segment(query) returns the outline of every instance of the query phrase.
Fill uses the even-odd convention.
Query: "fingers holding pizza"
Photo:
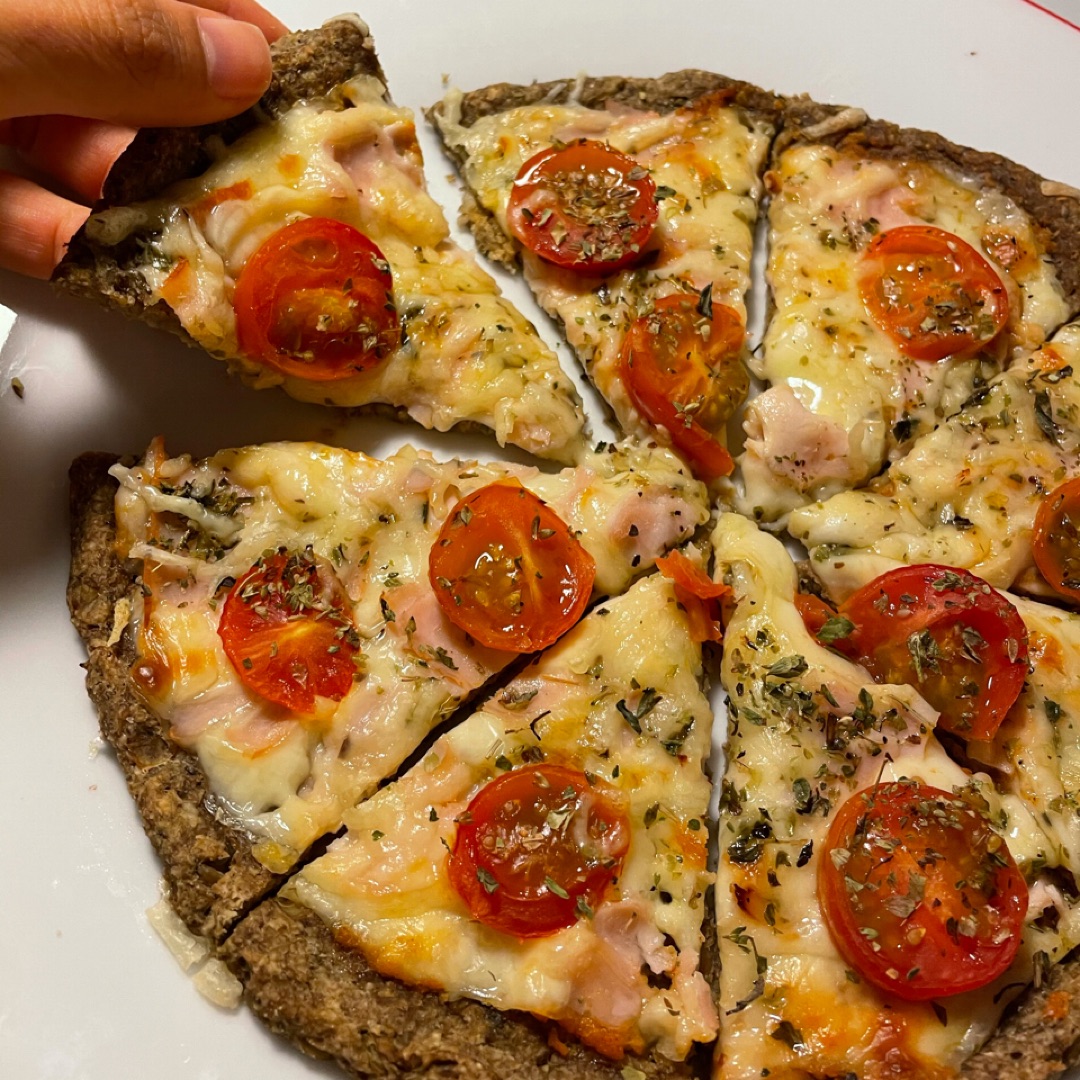
[[[77,202],[16,174],[0,172],[0,266],[47,279],[63,255],[66,243],[87,217],[88,207],[98,200],[108,170],[133,137],[135,126],[202,123],[231,116],[248,106],[265,90],[270,78],[269,43],[287,29],[253,0],[207,0],[191,3],[163,0],[97,5],[91,11],[66,0],[53,0],[46,6],[13,0],[0,11],[0,145],[10,146],[26,164],[84,202]]]

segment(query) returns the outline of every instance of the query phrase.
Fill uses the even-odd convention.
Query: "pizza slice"
[[[1080,939],[1072,768],[1076,702],[1064,674],[1080,662],[1080,619],[1030,602],[1011,600],[960,569],[906,565],[870,582],[828,614],[797,592],[797,572],[782,544],[739,516],[724,516],[714,534],[719,572],[730,579],[737,604],[726,631],[722,681],[729,696],[730,740],[722,790],[717,916],[723,974],[721,989],[722,1037],[715,1075],[723,1080],[761,1077],[934,1077],[1015,1075],[1016,1031],[1040,1029],[1029,1045],[1051,1064],[1073,1039],[1067,998],[1038,988],[981,1054],[1010,1000],[1032,981],[1039,988]]]
[[[361,1018],[344,1037],[327,1030],[315,1049],[333,1052],[349,1070],[366,1076],[371,1053],[395,1055],[383,1068],[400,1067],[405,1038],[386,1028],[384,999],[424,1001],[469,998],[506,1013],[499,1042],[550,1027],[543,1076],[689,1076],[683,1062],[696,1043],[710,1043],[716,1035],[716,1009],[700,964],[706,903],[709,782],[703,770],[709,751],[713,712],[705,695],[701,648],[675,583],[656,573],[601,606],[488,700],[474,715],[439,738],[410,770],[346,815],[347,832],[324,855],[300,871],[260,919],[277,923],[298,905],[316,912],[335,941],[336,966],[351,984],[362,969],[369,984]],[[267,934],[243,924],[226,948],[255,1007],[288,1033],[309,1033],[313,1001],[282,1002],[273,989],[280,981],[282,946],[260,955]],[[482,1038],[471,1053],[472,1075],[535,1076],[525,1062],[496,1064],[497,1041]],[[337,997],[336,979],[326,985],[327,996]]]
[[[412,112],[392,103],[370,34],[359,19],[339,19],[274,44],[274,82],[257,106],[231,121],[198,129],[143,130],[113,168],[102,199],[54,275],[58,286],[157,325],[225,360],[256,388],[280,385],[296,399],[328,405],[377,407],[442,432],[459,424],[491,430],[498,440],[559,461],[573,461],[582,446],[583,417],[574,385],[561,370],[556,356],[471,257],[452,242],[443,212],[427,192]]]
[[[754,87],[702,71],[680,71],[655,79],[591,78],[518,86],[500,84],[466,94],[452,92],[429,113],[468,187],[462,214],[485,254],[513,269],[520,268],[543,309],[559,323],[587,374],[625,432],[656,438],[680,452],[702,479],[711,480],[732,471],[726,444],[726,420],[744,399],[749,382],[744,366],[747,291],[762,168],[778,115],[779,99]]]
[[[1080,202],[1074,189],[1046,181],[1007,159],[955,145],[936,135],[870,120],[862,112],[795,100],[787,107],[783,131],[774,144],[766,183],[770,194],[767,274],[771,312],[761,352],[751,359],[751,369],[767,386],[747,407],[739,510],[757,520],[780,523],[796,507],[863,484],[951,413],[1009,361],[1030,353],[1080,308]]]
[[[552,643],[575,623],[596,596],[618,594],[671,546],[687,539],[709,518],[704,489],[669,451],[611,445],[555,475],[522,466],[440,461],[407,447],[384,461],[315,444],[272,444],[225,451],[204,460],[167,456],[157,441],[140,464],[109,466],[99,458],[77,463],[73,486],[74,544],[70,599],[74,620],[89,649],[88,685],[163,861],[175,908],[195,931],[217,938],[274,876],[288,871],[314,840],[338,827],[343,812],[399,767],[438,723],[507,664]]]
[[[937,562],[967,569],[998,588],[1013,588],[1076,602],[1080,597],[1080,584],[1073,566],[1080,457],[1080,325],[1072,323],[1061,329],[1046,346],[991,379],[935,430],[914,440],[909,451],[862,491],[842,493],[792,512],[788,525],[790,533],[808,546],[814,565],[843,562],[848,581],[865,581],[891,560],[905,563]]]

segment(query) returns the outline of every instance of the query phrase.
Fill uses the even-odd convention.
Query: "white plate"
[[[3,751],[0,821],[4,860],[0,898],[0,1076],[26,1080],[212,1080],[259,1080],[341,1075],[329,1066],[314,1064],[267,1034],[249,1014],[220,1012],[200,998],[147,924],[143,911],[157,900],[159,870],[111,754],[95,752],[96,719],[82,689],[81,646],[68,622],[63,595],[67,572],[66,469],[72,458],[88,448],[137,453],[158,432],[172,449],[198,453],[269,438],[321,438],[378,453],[407,439],[449,453],[496,454],[495,444],[451,436],[434,439],[414,429],[368,421],[344,422],[273,392],[254,394],[226,376],[223,366],[161,335],[52,293],[47,286],[0,274],[0,303],[19,315],[0,353],[0,491],[6,524],[0,532],[0,725]],[[1020,0],[909,0],[901,4],[869,4],[862,0],[653,0],[540,0],[526,4],[500,0],[381,0],[361,12],[371,25],[395,99],[418,110],[442,96],[444,73],[462,88],[588,73],[651,75],[686,66],[709,68],[781,91],[852,104],[902,124],[930,128],[963,143],[1000,152],[1048,176],[1080,186],[1080,146],[1073,130],[1080,96],[1080,32]],[[420,125],[432,190],[455,217],[459,196],[433,135]],[[340,10],[331,0],[276,0],[276,12],[292,26],[315,25]],[[558,338],[517,281],[506,288],[552,342]],[[10,390],[16,375],[26,388],[23,400]],[[1077,0],[1057,0],[1056,9],[1067,15]]]

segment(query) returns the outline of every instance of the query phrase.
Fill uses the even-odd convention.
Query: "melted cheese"
[[[304,401],[346,406],[385,403],[402,409],[423,426],[442,431],[467,420],[492,429],[501,445],[509,442],[544,456],[571,461],[579,448],[583,419],[575,391],[554,354],[472,258],[452,243],[443,213],[425,188],[412,113],[389,102],[382,82],[361,75],[336,88],[326,101],[302,102],[238,140],[203,175],[173,186],[152,202],[105,211],[91,220],[89,231],[99,242],[115,244],[135,230],[156,234],[140,269],[154,299],[169,304],[188,333],[205,349],[230,361],[257,387],[281,384],[288,393]],[[366,372],[337,381],[317,382],[285,376],[240,355],[232,299],[236,280],[253,251],[284,225],[307,216],[335,218],[355,226],[378,245],[391,267],[395,301],[402,324],[402,346]]]
[[[574,104],[537,103],[482,117],[466,128],[460,125],[460,93],[448,96],[434,118],[448,146],[464,155],[463,176],[483,208],[507,231],[506,211],[512,184],[523,163],[541,149],[583,137],[601,141],[628,155],[650,172],[657,186],[673,193],[659,200],[660,217],[640,265],[608,276],[584,275],[559,268],[522,249],[524,276],[544,309],[559,322],[588,375],[613,410],[622,430],[647,436],[656,433],[632,404],[620,377],[622,342],[631,319],[649,310],[655,299],[689,288],[699,292],[711,283],[713,301],[733,307],[745,321],[754,225],[761,192],[760,172],[773,129],[763,121],[752,121],[706,97],[700,104],[663,115],[613,104],[607,109],[592,109]]]
[[[1010,715],[1000,754],[1010,746],[1012,781],[995,784],[987,773],[970,773],[951,760],[934,734],[935,713],[910,686],[875,685],[861,668],[821,647],[807,632],[793,602],[797,572],[782,545],[739,516],[724,515],[714,534],[718,565],[734,585],[738,605],[726,633],[722,680],[730,698],[731,733],[721,799],[720,858],[717,887],[717,916],[724,976],[721,995],[723,1034],[716,1073],[717,1080],[750,1080],[763,1074],[790,1080],[845,1075],[943,1079],[988,1037],[1011,994],[1003,988],[1029,981],[1040,951],[1057,960],[1076,943],[1080,919],[1045,868],[1067,866],[1065,842],[1043,813],[1043,803],[1062,787],[1057,773],[1074,770],[1075,750],[1059,758],[1040,743],[1046,734],[1033,706],[1052,687],[1029,691]],[[850,979],[824,922],[816,894],[816,874],[830,820],[845,799],[879,779],[910,777],[947,790],[972,789],[987,800],[991,817],[1031,885],[1031,899],[1020,952],[1011,969],[987,988],[943,999],[941,1017],[928,1004],[898,1001]],[[1017,761],[1035,758],[1057,780],[1032,798]],[[801,656],[807,669],[792,676],[776,675],[777,661]],[[1056,932],[1035,925],[1047,906],[1055,909],[1060,920]],[[1075,701],[1058,682],[1052,688],[1069,710]],[[765,961],[761,984],[755,954]],[[1064,820],[1072,808],[1057,802]]]
[[[708,781],[704,774],[713,716],[703,692],[701,655],[668,580],[654,575],[590,615],[473,716],[437,741],[421,763],[345,816],[348,833],[290,882],[287,892],[311,907],[380,971],[409,982],[559,1021],[587,1042],[613,1054],[650,1047],[669,1057],[684,1058],[694,1041],[712,1041],[718,1023],[708,987],[698,968],[705,889],[712,879],[706,868]],[[592,915],[546,937],[518,940],[476,922],[450,882],[446,867],[458,817],[482,787],[509,766],[542,759],[590,772],[625,798],[632,832],[621,874]],[[660,695],[635,732],[617,706],[635,708],[646,686]]]
[[[197,754],[210,783],[218,816],[259,839],[255,855],[276,872],[286,870],[316,837],[338,825],[341,813],[392,773],[439,720],[514,656],[482,647],[444,618],[427,579],[428,550],[459,498],[501,477],[513,476],[547,502],[574,531],[597,564],[596,591],[618,594],[670,546],[685,539],[709,517],[703,489],[667,451],[625,445],[588,455],[579,467],[548,476],[531,467],[438,461],[408,447],[385,461],[317,445],[280,443],[222,452],[204,461],[168,460],[154,447],[143,467],[113,469],[120,481],[116,513],[122,554],[142,560],[146,595],[136,597],[138,658],[132,674],[155,711],[171,724],[174,739]],[[316,716],[302,721],[247,691],[225,655],[217,633],[218,605],[231,579],[239,579],[263,552],[281,545],[294,550],[310,546],[333,565],[349,599],[349,614],[363,642],[357,683],[339,704],[322,698]]]
[[[867,491],[842,493],[791,513],[788,530],[809,547],[817,562],[840,557],[853,566],[875,556],[907,563],[934,562],[966,568],[998,588],[1037,584],[1030,542],[1035,515],[1046,493],[1080,470],[1080,325],[1070,324],[1059,331],[1048,345],[992,380],[935,430],[916,440],[909,453],[891,466]]]
[[[922,164],[851,156],[822,145],[802,145],[786,150],[770,177],[768,282],[775,306],[760,355],[750,365],[769,388],[748,406],[745,423],[748,440],[741,464],[745,489],[738,508],[758,520],[779,520],[797,506],[861,484],[874,476],[905,440],[904,429],[923,435],[969,397],[977,378],[994,372],[1002,349],[1013,356],[1036,348],[1069,314],[1052,266],[1044,257],[1030,219],[1004,195]],[[868,317],[857,290],[854,271],[860,254],[875,234],[903,225],[929,223],[957,235],[983,253],[1009,252],[994,264],[1010,295],[1010,318],[1003,336],[987,353],[971,359],[927,363],[904,358],[891,338]]]

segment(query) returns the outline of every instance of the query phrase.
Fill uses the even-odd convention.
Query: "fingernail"
[[[269,48],[262,32],[252,24],[225,18],[199,18],[199,29],[206,61],[208,78],[212,90],[221,97],[231,99],[248,98],[263,91],[266,87],[270,69]]]

